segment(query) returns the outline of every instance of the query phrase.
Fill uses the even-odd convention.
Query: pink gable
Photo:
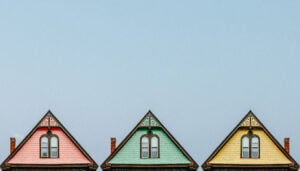
[[[54,117],[50,115],[46,115],[48,116],[46,117],[40,122],[39,126],[42,127],[49,127],[47,126],[54,127],[58,127],[60,126],[56,119],[52,118]]]
[[[38,128],[34,134],[28,140],[16,154],[16,155],[7,162],[10,164],[92,164],[92,161],[89,161],[80,150],[69,138],[62,130],[62,129],[57,127],[55,128],[51,128],[52,133],[58,136],[59,140],[59,158],[40,158],[40,138],[42,135],[47,133],[48,129],[46,128]]]

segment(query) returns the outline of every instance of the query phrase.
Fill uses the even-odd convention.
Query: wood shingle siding
[[[202,165],[203,171],[294,171],[298,170],[299,166],[298,164],[292,157],[282,146],[268,130],[260,120],[256,117],[252,111],[249,111],[246,115],[229,134],[213,152],[208,158]],[[256,147],[249,137],[258,137]],[[254,150],[259,154],[253,157],[251,151]],[[245,137],[249,138],[249,142],[242,141]],[[242,152],[248,153],[250,155],[242,155]],[[256,148],[251,148],[254,146]]]

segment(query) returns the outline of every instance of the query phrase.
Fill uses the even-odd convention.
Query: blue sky
[[[0,4],[0,117],[2,123],[0,127],[0,158],[2,162],[9,152],[9,136],[16,136],[19,143],[47,111],[51,110],[99,164],[109,155],[109,139],[114,135],[119,143],[150,108],[161,121],[194,158],[200,165],[204,161],[247,112],[251,109],[281,143],[286,136],[291,137],[291,154],[300,163],[300,140],[299,131],[300,95],[299,91],[300,83],[300,22],[299,1],[262,1],[258,0],[248,1],[81,1],[8,1],[2,0]]]

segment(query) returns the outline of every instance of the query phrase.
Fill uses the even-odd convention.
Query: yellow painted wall
[[[292,162],[277,148],[277,147],[273,142],[265,133],[263,130],[254,129],[252,132],[260,137],[260,158],[255,158],[251,159],[247,158],[241,158],[241,137],[246,134],[247,134],[248,130],[240,130],[236,132],[236,133],[219,152],[210,162],[210,163],[215,164],[288,164]]]

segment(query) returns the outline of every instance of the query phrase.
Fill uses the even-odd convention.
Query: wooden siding
[[[158,137],[159,135],[160,143],[160,158],[153,158],[141,159],[140,156],[140,137],[145,134],[147,134],[147,128],[141,128],[136,131],[136,132],[120,150],[109,163],[114,164],[188,164],[192,162],[188,160],[188,159],[180,150],[168,136],[163,132],[161,128],[153,128],[152,131],[154,135],[155,133]]]
[[[260,140],[260,158],[254,159],[245,158],[241,158],[241,137],[246,134],[247,134],[248,130],[244,129],[239,129],[233,136],[210,162],[212,164],[288,164],[292,163],[278,148],[274,143],[267,135],[263,130],[259,129],[253,129],[253,134],[255,134],[259,136]]]
[[[18,152],[15,156],[8,161],[8,164],[50,164],[48,165],[55,164],[90,164],[91,162],[84,155],[67,136],[61,129],[62,128],[51,128],[52,133],[58,136],[59,138],[59,158],[40,158],[40,139],[41,135],[46,134],[48,130],[47,128],[38,128],[37,130],[21,149]]]

